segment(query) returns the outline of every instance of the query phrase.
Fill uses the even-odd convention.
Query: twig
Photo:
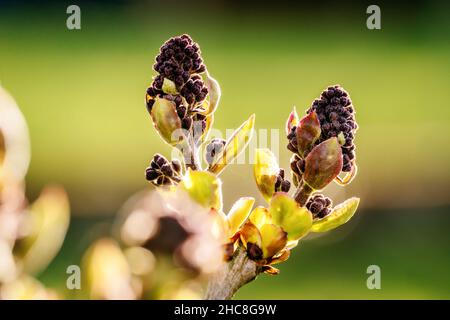
[[[253,261],[248,258],[247,253],[243,247],[239,246],[230,262],[224,263],[220,270],[211,277],[208,285],[205,297],[206,300],[228,300],[232,298],[239,288],[256,278],[258,274],[262,272],[262,267],[258,265]]]

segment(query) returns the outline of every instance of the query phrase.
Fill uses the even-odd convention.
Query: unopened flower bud
[[[312,197],[309,200],[306,205],[306,206],[312,214],[315,220],[316,219],[321,219],[331,213],[332,207],[331,209],[332,203],[331,199],[321,194],[317,194]]]
[[[288,193],[287,192],[289,191],[291,185],[289,181],[285,179],[284,169],[281,168],[279,171],[277,176],[276,177],[275,187],[274,188],[275,192],[279,192],[279,191]]]
[[[163,156],[159,154],[156,154],[151,162],[149,167],[146,170],[146,179],[154,184],[158,186],[165,185],[169,185],[179,181],[180,177],[181,165],[179,161],[175,159],[171,162],[170,162]]]
[[[217,139],[210,140],[212,141],[206,146],[206,155],[205,155],[207,163],[210,164],[212,163],[216,156],[220,154],[224,149],[226,142],[224,139],[221,139],[217,138]]]
[[[323,91],[319,99],[314,100],[313,104],[307,112],[309,114],[315,112],[320,122],[322,132],[317,143],[324,141],[332,137],[337,137],[341,145],[343,157],[343,162],[342,171],[349,172],[353,169],[355,156],[354,152],[355,146],[353,142],[355,132],[358,126],[355,120],[354,109],[349,94],[339,85],[329,87]]]
[[[177,159],[173,159],[171,163],[173,168],[176,173],[180,174],[181,172],[181,164],[179,160]]]

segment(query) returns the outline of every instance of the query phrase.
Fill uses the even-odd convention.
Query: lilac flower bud
[[[315,219],[321,219],[328,215],[330,213],[331,213],[332,208],[332,203],[331,199],[321,194],[316,194],[310,198],[306,205],[306,206],[313,215],[314,220]]]
[[[276,178],[275,187],[275,192],[279,192],[279,191],[288,193],[291,185],[291,183],[287,180],[285,180],[285,173],[284,169],[281,168]]]
[[[308,115],[314,112],[318,114],[317,115],[320,122],[322,132],[319,139],[316,144],[318,144],[332,137],[338,137],[339,134],[344,140],[339,139],[342,143],[343,164],[342,171],[347,172],[352,171],[353,163],[355,156],[354,150],[355,146],[353,141],[355,132],[357,130],[358,126],[355,120],[354,109],[349,94],[339,85],[329,87],[323,91],[319,99],[314,100],[311,107],[307,111]]]
[[[171,163],[163,156],[159,154],[156,154],[151,162],[149,167],[146,170],[146,179],[151,182],[157,186],[166,185],[170,185],[180,180],[181,167],[181,163],[175,158]]]
[[[206,68],[201,57],[199,48],[187,34],[169,39],[160,49],[160,52],[153,67],[155,71],[159,73],[153,80],[151,87],[147,91],[147,107],[151,109],[152,101],[157,95],[174,94],[179,93],[186,101],[190,105],[203,102],[206,97],[208,90],[199,74],[205,72]],[[166,80],[170,80],[169,86]]]
[[[226,143],[226,140],[217,138],[212,140],[211,141],[206,147],[206,153],[205,158],[206,156],[206,163],[211,164],[217,155],[219,155],[223,150]]]

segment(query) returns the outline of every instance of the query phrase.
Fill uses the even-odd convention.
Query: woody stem
[[[244,285],[250,282],[256,278],[258,274],[262,272],[262,268],[252,260],[250,260],[245,249],[240,245],[235,252],[231,261],[224,263],[216,273],[211,276],[204,299],[207,300],[230,300],[239,289]]]
[[[310,187],[307,183],[303,182],[302,182],[299,187],[296,191],[294,197],[294,198],[296,201],[301,206],[305,206],[310,196],[314,190],[314,189]]]

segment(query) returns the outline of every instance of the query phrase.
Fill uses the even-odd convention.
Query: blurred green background
[[[222,100],[215,119],[215,127],[222,130],[239,126],[251,113],[256,113],[257,128],[284,130],[285,119],[294,105],[302,113],[326,86],[339,83],[350,92],[360,127],[356,138],[359,174],[351,186],[344,190],[332,185],[325,191],[338,202],[351,195],[362,197],[361,210],[352,223],[324,237],[305,241],[282,267],[278,277],[263,276],[239,292],[238,298],[272,298],[300,299],[321,298],[437,298],[450,298],[449,198],[450,176],[449,40],[449,5],[440,1],[381,3],[382,30],[367,30],[366,25],[368,2],[336,3],[328,1],[305,5],[283,1],[268,6],[260,2],[216,1],[179,2],[175,1],[116,1],[106,5],[94,2],[80,2],[82,30],[70,31],[66,27],[68,1],[46,2],[36,5],[0,1],[0,83],[15,97],[29,125],[32,147],[32,159],[27,181],[28,195],[32,200],[46,183],[55,182],[64,185],[70,196],[73,218],[66,242],[61,252],[41,278],[48,286],[65,287],[65,266],[79,263],[80,256],[92,239],[108,232],[111,221],[123,202],[135,192],[148,187],[143,172],[155,151],[170,156],[170,148],[158,138],[144,106],[144,93],[153,76],[152,65],[160,45],[171,36],[188,33],[200,44],[208,69],[222,86]],[[233,165],[222,175],[226,210],[240,196],[253,196],[263,203],[252,181],[251,165]],[[366,268],[372,264],[380,265],[382,274],[382,290],[368,290]],[[285,142],[280,135],[280,163],[287,168],[290,154],[284,147]]]

